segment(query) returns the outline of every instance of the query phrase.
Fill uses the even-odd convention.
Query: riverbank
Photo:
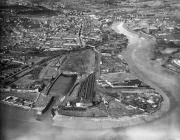
[[[127,25],[127,24],[124,23],[122,26],[123,26],[123,28],[132,33],[140,38],[141,37],[146,38],[144,39],[149,39],[155,41],[156,40],[155,37],[142,32],[143,31],[137,32],[136,32],[130,29]]]
[[[147,39],[143,37],[139,37],[134,31],[132,32],[131,33],[129,29],[126,29],[126,26],[122,23],[116,23],[111,27],[115,30],[124,34],[129,37],[130,35],[130,38],[128,38],[133,44],[130,43],[127,48],[127,50],[123,52],[123,55],[129,66],[132,73],[138,77],[138,78],[146,83],[152,87],[158,92],[161,94],[164,99],[164,101],[162,105],[162,107],[158,112],[154,113],[154,117],[159,118],[162,114],[166,114],[171,110],[170,107],[173,108],[175,107],[170,103],[170,99],[174,101],[172,96],[167,89],[163,88],[167,85],[177,84],[178,83],[175,79],[164,73],[163,72],[163,68],[156,66],[155,68],[152,64],[151,59],[151,51],[154,46],[153,45],[155,44],[155,40],[152,36],[153,39]]]

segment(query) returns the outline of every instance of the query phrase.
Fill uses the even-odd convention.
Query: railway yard
[[[31,95],[31,104],[29,105],[29,109],[36,110],[38,118],[45,118],[46,114],[51,114],[54,118],[56,114],[60,115],[79,117],[104,117],[119,118],[123,116],[129,116],[145,114],[150,114],[157,111],[160,107],[163,100],[162,96],[159,94],[152,88],[131,74],[129,70],[128,65],[122,56],[115,55],[111,55],[107,53],[101,53],[93,48],[84,49],[69,53],[50,59],[48,59],[41,64],[40,63],[41,69],[36,70],[40,65],[35,66],[29,69],[23,76],[14,81],[10,82],[9,86],[2,88],[2,91],[6,92],[6,94],[2,94],[1,98],[2,102],[11,105],[24,109],[27,108],[23,101],[27,100],[28,101],[30,97],[25,95]],[[12,91],[20,95],[19,100],[17,99],[9,101],[12,97]],[[29,83],[26,82],[29,77]],[[30,78],[33,75],[34,79]],[[34,74],[32,70],[37,73]],[[34,88],[32,90],[32,84]],[[27,89],[24,88],[26,85]]]

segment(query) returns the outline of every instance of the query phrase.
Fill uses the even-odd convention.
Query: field
[[[93,70],[94,72],[95,64],[95,53],[90,49],[86,50],[84,50],[80,52],[79,51],[77,52],[71,52],[68,57],[66,61],[62,67],[61,68],[62,71],[76,72],[80,74],[84,74],[91,73]]]

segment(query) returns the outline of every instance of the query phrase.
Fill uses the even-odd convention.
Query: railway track
[[[95,88],[95,81],[96,77],[95,73],[90,74],[82,83],[81,83],[79,92],[78,93],[78,97],[84,99],[88,101],[92,101],[95,95],[94,86]]]

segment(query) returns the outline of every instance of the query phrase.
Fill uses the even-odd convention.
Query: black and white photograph
[[[180,0],[0,0],[0,140],[180,140]]]

